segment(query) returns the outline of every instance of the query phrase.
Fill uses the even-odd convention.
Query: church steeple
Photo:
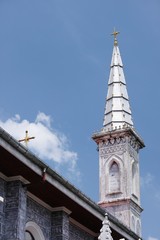
[[[142,209],[140,206],[140,184],[139,161],[139,150],[145,146],[142,140],[136,132],[133,126],[128,94],[127,92],[126,83],[123,70],[123,66],[119,50],[117,38],[118,32],[114,31],[112,35],[114,36],[114,44],[108,86],[108,92],[106,100],[103,128],[92,136],[93,140],[97,143],[99,152],[99,168],[100,198],[99,205],[115,216],[120,221],[140,237],[141,235],[141,216]]]
[[[114,35],[114,44],[112,57],[108,85],[108,94],[107,94],[105,110],[103,126],[104,130],[108,130],[124,128],[122,127],[127,126],[133,127],[132,117],[131,112],[129,101],[129,99],[127,91],[125,78],[123,70],[123,65],[118,45],[117,36],[118,32],[114,31],[112,35]]]

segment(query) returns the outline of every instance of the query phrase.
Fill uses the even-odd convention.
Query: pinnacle
[[[110,223],[108,219],[108,215],[106,212],[104,220],[102,224],[102,227],[100,231],[100,236],[99,234],[98,240],[113,240],[112,236],[111,235]]]

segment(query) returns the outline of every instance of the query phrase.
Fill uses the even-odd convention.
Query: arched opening
[[[134,216],[132,216],[131,223],[131,228],[135,233],[135,220]]]
[[[109,192],[111,193],[115,193],[120,191],[120,172],[118,164],[114,161],[111,165],[109,169]]]
[[[141,229],[140,222],[141,221],[137,220],[136,227],[136,232],[139,237],[141,234]]]
[[[25,232],[25,240],[45,240],[41,229],[40,228],[35,222],[29,221],[31,222],[27,222]]]
[[[25,240],[35,240],[35,239],[31,233],[27,230],[25,232]]]
[[[134,162],[132,166],[132,192],[136,197],[137,195],[137,166],[135,162]]]

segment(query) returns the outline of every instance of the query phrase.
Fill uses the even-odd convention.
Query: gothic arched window
[[[132,226],[131,227],[134,232],[135,232],[135,219],[133,215],[132,218],[131,222]]]
[[[141,221],[137,220],[136,227],[136,232],[139,237],[141,233],[141,229],[140,222]]]
[[[137,166],[135,162],[134,162],[132,166],[132,193],[137,196]]]
[[[111,165],[109,171],[109,191],[110,193],[119,192],[120,190],[120,172],[118,164],[114,161]]]

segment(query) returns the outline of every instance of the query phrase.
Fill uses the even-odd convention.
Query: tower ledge
[[[105,141],[113,139],[113,141],[117,141],[118,143],[119,139],[120,138],[129,136],[133,136],[135,141],[136,140],[139,144],[139,149],[141,149],[146,146],[145,145],[142,139],[135,130],[136,129],[127,126],[126,128],[124,127],[123,129],[117,130],[117,129],[110,131],[106,131],[102,129],[102,131],[94,133],[92,136],[92,138],[98,145],[101,142],[105,142]]]
[[[130,205],[136,210],[138,210],[138,212],[142,212],[143,210],[143,208],[142,208],[131,199],[129,198],[126,198],[122,199],[118,200],[120,199],[118,199],[114,201],[110,201],[106,202],[107,201],[102,202],[98,202],[98,205],[102,207],[102,208],[106,208],[108,211],[110,206],[111,207],[112,207],[120,205],[120,206],[125,205],[126,205],[126,202],[129,206]]]

